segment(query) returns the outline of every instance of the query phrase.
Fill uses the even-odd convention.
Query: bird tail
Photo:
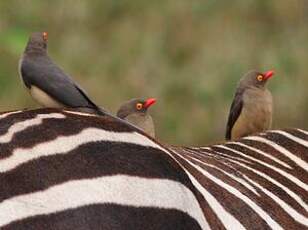
[[[100,115],[110,115],[110,113],[106,110],[102,108],[97,106],[96,109],[97,114]]]

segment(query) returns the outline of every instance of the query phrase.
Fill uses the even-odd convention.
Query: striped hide
[[[295,129],[275,130],[241,139],[237,141],[205,147],[172,147],[174,156],[189,176],[194,185],[202,195],[203,199],[200,204],[205,214],[207,221],[212,229],[232,229],[236,230],[245,229],[308,229],[308,163],[308,131]]]
[[[52,109],[41,109],[30,111],[19,111],[0,114],[0,229],[42,229],[46,230],[51,229],[83,229],[141,229],[207,229],[207,223],[199,203],[202,198],[183,170],[173,159],[169,152],[149,138],[139,133],[133,128],[110,117],[101,117],[70,111],[63,111]]]
[[[99,117],[71,111],[62,111],[54,109],[40,109],[31,111],[19,111],[0,114],[0,229],[162,229],[306,229],[308,224],[307,213],[307,171],[308,133],[300,130],[275,131],[229,143],[201,148],[184,148],[176,147],[168,149],[135,129],[110,117]]]

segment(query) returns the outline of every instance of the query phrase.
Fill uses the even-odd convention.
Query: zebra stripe
[[[278,130],[275,130],[271,131],[268,132],[272,133],[277,133],[282,135],[292,140],[293,141],[306,147],[308,147],[308,145],[307,141],[305,141],[299,138],[288,133],[284,131]],[[302,132],[304,132],[303,130]]]
[[[19,110],[17,111],[15,111],[3,113],[0,115],[0,119],[6,118],[7,117],[11,115],[23,112],[24,111]]]
[[[249,229],[256,228],[289,229],[302,229],[307,228],[308,224],[307,187],[307,174],[297,162],[293,162],[294,159],[300,159],[306,163],[308,149],[306,147],[308,143],[308,136],[304,136],[298,133],[297,130],[284,131],[278,130],[256,136],[250,137],[234,142],[206,147],[173,148],[176,155],[182,165],[201,186],[200,190],[204,190],[209,194],[214,195],[217,201],[222,204],[226,212],[238,219],[243,227]],[[258,217],[252,217],[246,216],[249,220],[260,218],[267,223],[261,227],[252,222],[245,223],[244,213],[249,206]],[[216,210],[216,215],[221,218],[225,228],[230,229],[237,229],[237,226],[223,222],[226,215],[222,215]],[[237,199],[233,202],[239,204],[244,201],[245,205],[241,204],[237,209],[227,204],[226,199],[232,199],[232,195]],[[227,196],[222,190],[228,191]],[[295,146],[299,151],[294,151]],[[215,184],[210,183],[211,180]],[[238,210],[245,210],[242,212]]]
[[[290,169],[292,169],[292,167],[286,163],[269,154],[265,152],[255,148],[239,142],[230,142],[228,143],[233,144],[241,146],[251,150],[264,156],[276,162],[281,165]]]
[[[239,162],[234,162],[233,160],[233,162],[238,164],[242,167],[251,171],[267,180],[281,188],[283,190],[294,199],[307,211],[308,211],[308,205],[303,201],[304,200],[288,188],[276,180],[272,178],[271,177],[266,175],[266,174],[254,169],[253,168]],[[245,179],[248,179],[248,177],[244,175]]]
[[[56,119],[62,119],[66,117],[62,114],[57,113],[53,113],[51,114],[40,114],[35,117],[37,118],[30,119],[20,122],[18,122],[11,126],[7,132],[3,135],[0,136],[0,143],[6,143],[10,142],[13,136],[13,135],[26,129],[30,127],[36,126],[41,124],[43,121],[43,119],[51,118]]]
[[[38,215],[54,213],[60,211],[89,205],[95,203],[110,203],[138,207],[155,207],[163,209],[176,209],[191,215],[195,219],[202,219],[201,213],[196,212],[199,208],[192,192],[180,183],[168,180],[154,179],[147,179],[121,175],[109,176],[91,179],[70,181],[63,184],[57,185],[42,191],[14,197],[5,201],[0,204],[0,227],[17,220],[24,219]],[[181,196],[178,194],[182,194],[193,201],[195,201],[188,204],[185,202],[181,202]],[[165,193],[166,189],[171,192]],[[52,203],[47,206],[48,202]]]
[[[255,193],[257,195],[259,195],[257,191],[251,185],[241,178],[223,170],[214,165],[213,165],[203,162],[197,158],[192,154],[190,157],[188,154],[188,157],[192,160],[197,162],[201,164],[212,168],[217,170],[231,178],[244,186],[248,189]]]
[[[277,203],[292,217],[297,221],[302,224],[308,226],[308,218],[307,218],[299,213],[289,205],[286,203],[281,199],[268,190],[252,180],[250,178],[246,177],[246,179],[250,181],[250,182],[261,190],[267,195],[271,197]]]
[[[140,146],[157,148],[158,149],[162,148],[156,144],[152,141],[144,136],[140,134],[135,132],[129,133],[123,133],[111,132],[99,129],[93,128],[88,128],[79,133],[72,136],[60,137],[56,138],[55,140],[44,143],[38,144],[30,150],[32,152],[28,153],[30,149],[15,149],[11,156],[3,159],[0,163],[0,172],[8,171],[13,169],[20,165],[32,160],[45,156],[56,154],[65,154],[78,147],[81,145],[92,142],[104,141],[117,142],[140,145]],[[59,118],[57,115],[51,118]]]
[[[245,153],[238,151],[226,146],[219,145],[217,146],[213,146],[219,149],[220,148],[238,154],[242,156],[250,159],[262,165],[279,173],[290,180],[291,181],[292,181],[298,185],[303,188],[307,191],[308,189],[308,185],[300,180],[294,176],[290,174],[279,168],[264,162],[261,160],[259,160],[249,156],[245,156]]]
[[[300,158],[289,152],[288,150],[281,146],[273,142],[261,137],[253,136],[254,137],[249,137],[243,138],[247,140],[252,140],[262,142],[267,144],[276,149],[281,153],[285,155],[285,156],[289,158],[305,170],[308,171],[308,164]]]
[[[250,199],[238,190],[209,173],[198,165],[179,155],[178,156],[180,157],[184,160],[191,166],[199,173],[206,177],[222,188],[227,190],[229,192],[237,197],[243,201],[249,206],[264,220],[274,229],[284,229],[276,222],[263,210]],[[221,219],[227,229],[245,229],[238,221],[237,222],[230,222],[225,220],[225,215],[218,215],[221,213],[217,212],[215,213],[222,218]],[[207,199],[206,195],[204,198]],[[227,213],[226,211],[223,212]]]
[[[59,215],[65,211],[67,216],[80,212],[80,208],[103,204],[105,208],[125,207],[125,211],[138,209],[155,210],[155,215],[176,216],[172,223],[178,223],[179,229],[186,229],[191,227],[195,229],[210,229],[200,208],[196,190],[180,167],[167,153],[171,154],[160,145],[145,136],[109,117],[102,118],[86,116],[81,114],[62,112],[55,110],[24,111],[27,118],[18,123],[12,114],[3,116],[8,127],[4,127],[5,131],[0,132],[6,141],[0,142],[0,183],[4,187],[0,191],[0,227],[7,228],[25,228],[26,224],[36,222],[31,228],[38,228],[38,221],[51,215]],[[167,226],[167,219],[156,223],[151,217],[147,222],[156,230],[163,223]],[[139,221],[144,217],[144,213],[140,213],[132,222]],[[95,206],[95,214],[100,216],[101,206]],[[62,135],[56,136],[52,132],[62,130]],[[21,147],[29,139],[32,143],[26,147]],[[84,229],[88,225],[84,223],[77,228]],[[90,221],[92,215],[84,213]],[[51,224],[51,219],[46,222]],[[106,224],[112,225],[107,220]]]
[[[308,135],[308,132],[304,130],[298,129],[297,128],[298,131],[304,133],[302,134]]]
[[[141,133],[133,127],[107,116],[99,117],[70,110],[41,109],[30,111],[19,111],[0,114],[0,228],[7,229],[144,229],[304,229],[308,227],[308,217],[307,192],[308,176],[307,172],[308,132],[296,129],[284,130],[275,130],[236,141],[204,147],[166,147]]]
[[[198,189],[209,204],[213,211],[221,216],[224,216],[220,220],[224,226],[226,228],[231,230],[232,229],[239,229],[237,230],[245,229],[243,225],[233,216],[225,210],[223,206],[216,200],[214,196],[205,189],[191,173],[187,170],[185,170],[191,180],[196,187]],[[205,229],[213,229],[209,227]]]

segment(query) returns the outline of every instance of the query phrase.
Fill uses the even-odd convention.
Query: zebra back
[[[0,228],[8,229],[171,229],[307,229],[307,163],[308,133],[301,130],[278,130],[233,142],[205,147],[165,147],[136,129],[109,116],[101,117],[70,111],[62,111],[54,109],[41,109],[30,111],[18,111],[0,114]]]
[[[141,134],[133,128],[108,116],[103,117],[93,116],[72,111],[61,111],[53,109],[38,109],[40,110],[7,113],[0,115],[0,228],[7,229],[173,229],[200,229],[206,227],[206,221],[199,204],[197,192],[185,173],[173,159],[167,150],[153,140]]]
[[[208,218],[210,228],[216,229],[308,229],[308,195],[307,191],[308,173],[308,134],[305,130],[293,129],[286,130],[274,130],[254,136],[247,137],[237,141],[205,147],[172,147],[175,158],[180,162],[194,184],[202,194],[204,199],[201,205]]]

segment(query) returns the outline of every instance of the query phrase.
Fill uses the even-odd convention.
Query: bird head
[[[44,52],[47,48],[48,34],[47,32],[33,32],[30,37],[27,45],[26,50],[44,50]]]
[[[274,71],[271,70],[263,73],[254,70],[249,72],[241,79],[240,84],[242,86],[252,87],[256,87],[260,88],[265,87],[267,81],[274,75]]]
[[[134,114],[145,115],[147,112],[150,106],[152,106],[156,101],[156,99],[154,98],[150,98],[145,100],[141,99],[133,99],[122,104],[117,113],[117,116],[123,119],[129,115]]]

